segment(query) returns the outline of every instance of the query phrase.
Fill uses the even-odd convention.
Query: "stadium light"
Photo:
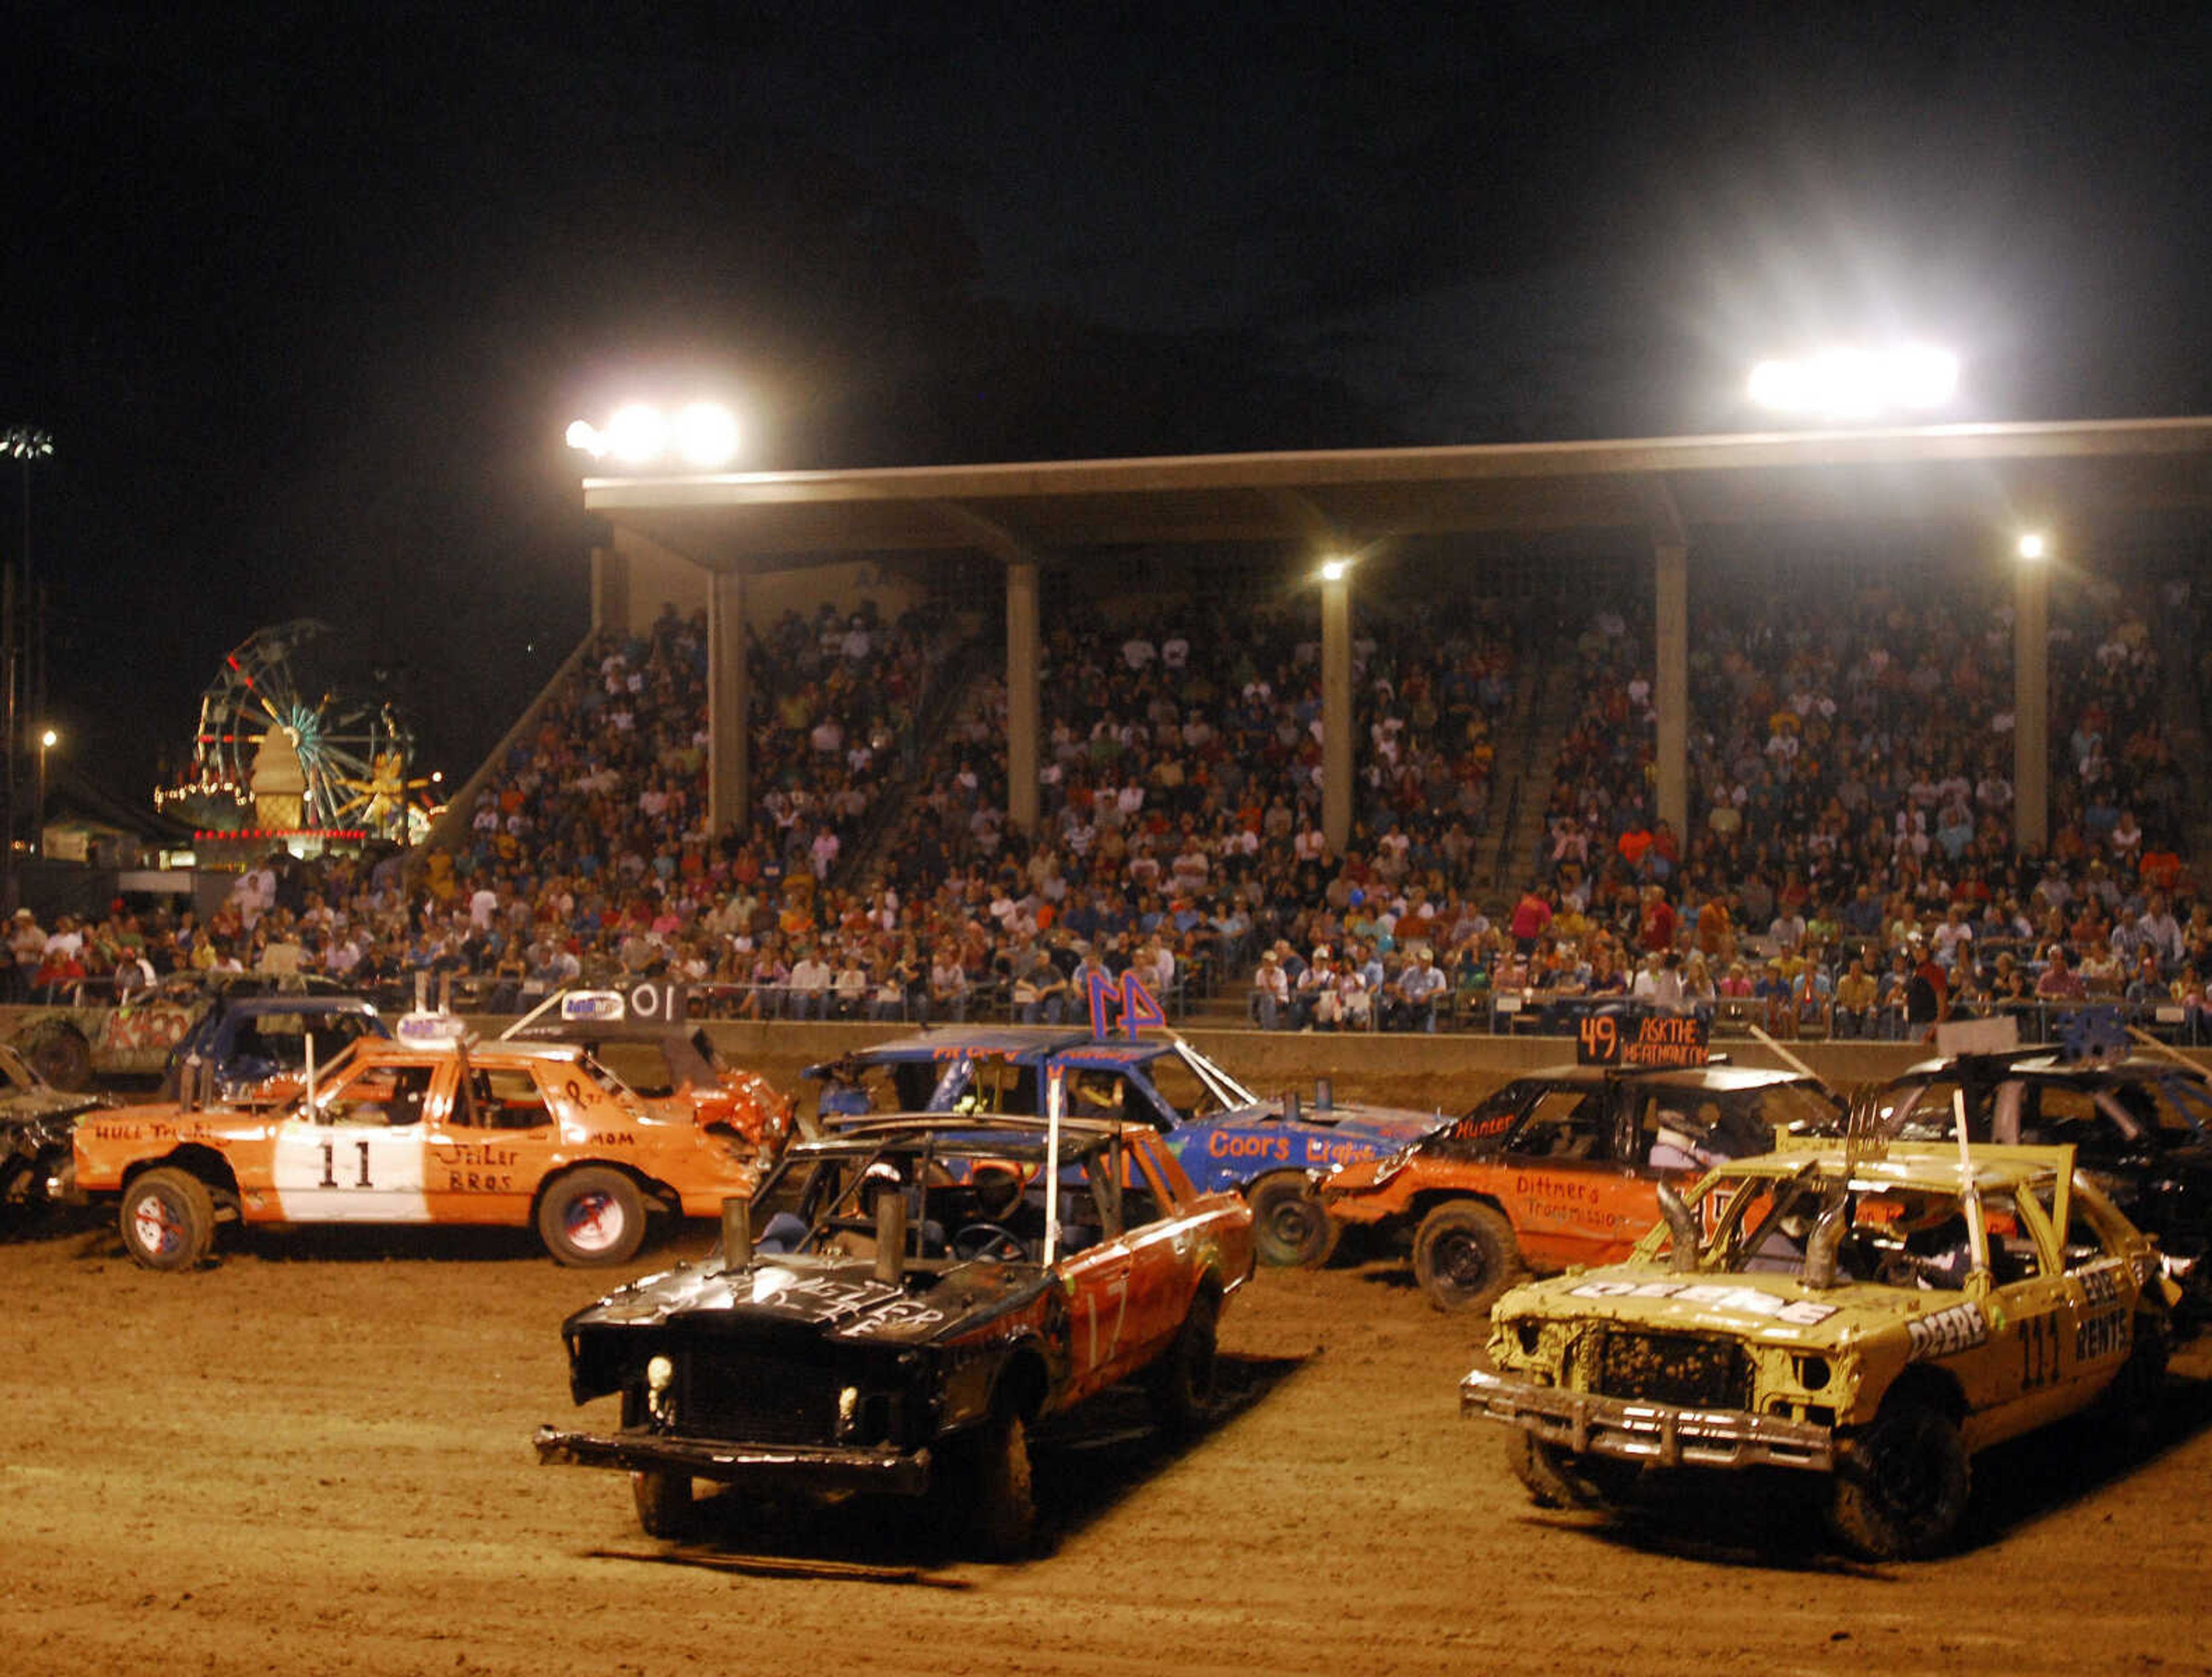
[[[1352,568],[1352,561],[1342,557],[1332,557],[1324,561],[1320,568],[1320,575],[1324,581],[1334,583],[1344,580]]]
[[[1751,401],[1762,407],[1784,415],[1821,419],[1863,419],[1899,410],[1929,410],[1948,404],[1957,394],[1960,368],[1955,354],[1926,345],[1910,344],[1879,350],[1837,347],[1802,359],[1761,361],[1753,368],[1747,387]]]
[[[2017,556],[2023,561],[2039,562],[2049,557],[2049,544],[2045,535],[2040,532],[2027,532],[2020,536],[2016,547]]]
[[[42,730],[39,737],[33,824],[30,837],[32,854],[43,856],[43,829],[46,812],[48,765],[48,753],[58,744],[60,736],[55,728],[49,726]]]
[[[623,465],[638,467],[653,465],[673,458],[695,469],[712,470],[727,464],[738,453],[740,438],[736,417],[726,406],[704,400],[687,404],[672,420],[653,404],[641,402],[624,404],[601,428],[580,418],[570,423],[564,436],[568,447],[599,459],[611,456]]]

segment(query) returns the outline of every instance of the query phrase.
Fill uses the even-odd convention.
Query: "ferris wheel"
[[[252,807],[257,826],[272,829],[358,827],[380,834],[405,836],[408,793],[427,783],[407,777],[414,744],[412,732],[389,702],[349,700],[334,690],[301,681],[301,649],[331,633],[319,620],[302,619],[260,629],[234,649],[203,694],[193,756],[201,785]]]

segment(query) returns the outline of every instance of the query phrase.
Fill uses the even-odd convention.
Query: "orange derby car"
[[[117,1109],[76,1127],[74,1141],[75,1190],[82,1198],[118,1196],[121,1236],[133,1258],[148,1267],[173,1271],[198,1266],[211,1251],[217,1224],[442,1224],[535,1227],[555,1259],[574,1267],[620,1264],[639,1249],[650,1206],[696,1218],[718,1216],[725,1197],[750,1195],[757,1182],[754,1143],[727,1128],[656,1110],[576,1045],[362,1039],[332,1061],[309,1096],[275,1108],[162,1104]]]
[[[1717,1158],[1768,1151],[1777,1132],[1838,1118],[1841,1103],[1814,1079],[1784,1072],[1723,1066],[1644,1070],[1571,1064],[1531,1072],[1510,1082],[1463,1116],[1389,1157],[1345,1166],[1321,1181],[1320,1198],[1329,1216],[1345,1227],[1384,1239],[1410,1238],[1415,1278],[1436,1309],[1484,1311],[1527,1271],[1620,1261],[1659,1218],[1659,1184],[1686,1188]]]

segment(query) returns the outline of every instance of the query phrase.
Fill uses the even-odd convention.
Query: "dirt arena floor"
[[[2152,1446],[2125,1451],[2078,1427],[1981,1457],[1966,1544],[1952,1558],[1914,1566],[1862,1566],[1827,1551],[1796,1485],[1682,1488],[1622,1522],[1537,1512],[1504,1468],[1499,1434],[1456,1418],[1455,1383],[1478,1354],[1476,1328],[1430,1311],[1395,1264],[1261,1273],[1224,1317],[1226,1399],[1216,1424],[1178,1450],[1157,1441],[1139,1404],[1112,1399],[1036,1441],[1040,1551],[1019,1565],[963,1561],[906,1507],[860,1502],[725,1517],[680,1549],[641,1538],[618,1475],[536,1466],[529,1439],[539,1422],[573,1423],[556,1325],[606,1281],[555,1267],[519,1235],[233,1236],[216,1267],[178,1278],[136,1270],[107,1226],[79,1222],[0,1244],[0,1673],[672,1673],[786,1668],[936,1673],[1860,1672],[2068,1673],[2212,1671],[2203,1619],[2212,1603],[2212,1352],[2184,1356]],[[705,1250],[713,1231],[694,1225],[647,1254],[653,1264]],[[1376,1097],[1430,1102],[1413,1088],[1375,1087]]]

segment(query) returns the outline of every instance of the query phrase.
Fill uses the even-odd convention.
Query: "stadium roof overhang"
[[[1510,538],[1561,535],[1647,544],[1725,527],[1881,522],[2021,526],[2051,524],[2069,533],[2178,518],[2194,525],[2212,511],[2212,418],[2001,424],[1604,441],[1218,455],[954,466],[586,479],[586,509],[713,568],[775,569],[864,555],[977,549],[1013,562],[1115,546],[1262,543],[1354,550],[1395,537],[1483,533]]]

